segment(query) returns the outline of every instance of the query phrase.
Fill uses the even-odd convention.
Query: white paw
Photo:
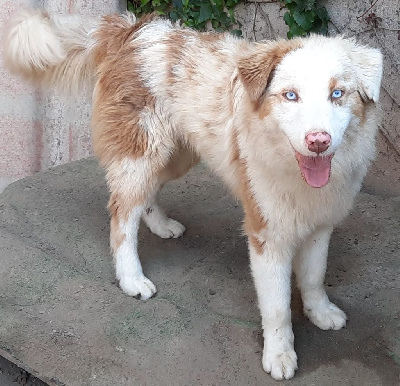
[[[304,307],[304,313],[310,320],[314,324],[318,327],[324,330],[330,330],[328,329],[338,330],[345,326],[347,318],[346,314],[339,308],[334,304],[328,301],[319,304],[311,308],[309,307]]]
[[[264,347],[263,357],[262,361],[263,367],[266,372],[271,374],[272,378],[276,380],[291,379],[294,375],[295,371],[298,367],[297,366],[297,356],[293,348],[288,348],[284,350],[280,350],[268,349],[268,347]]]
[[[166,219],[166,220],[151,224],[150,229],[152,232],[162,238],[176,238],[181,237],[185,230],[185,228],[182,224],[177,221],[170,218]]]
[[[120,286],[124,293],[128,294],[127,295],[136,297],[142,300],[146,300],[152,297],[157,291],[155,285],[148,279],[144,275],[135,277],[131,276],[123,276],[119,281]]]

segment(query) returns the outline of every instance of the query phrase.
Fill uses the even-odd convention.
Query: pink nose
[[[329,148],[331,141],[331,137],[328,133],[324,132],[316,132],[314,133],[309,133],[305,138],[306,143],[309,150],[318,154],[319,154],[325,151]]]

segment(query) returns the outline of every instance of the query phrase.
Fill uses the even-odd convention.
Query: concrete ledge
[[[65,165],[18,181],[8,186],[0,196],[0,347],[11,359],[51,384],[74,386],[145,385],[270,385],[276,384],[261,368],[262,343],[259,312],[248,267],[247,246],[241,234],[241,208],[204,168],[198,168],[179,181],[166,187],[162,199],[166,212],[186,225],[187,231],[182,239],[162,241],[142,226],[140,250],[145,272],[158,287],[158,296],[144,303],[124,295],[116,286],[108,244],[108,216],[106,210],[108,195],[102,172],[94,160],[89,159]],[[390,198],[361,194],[351,216],[334,234],[331,244],[329,268],[326,281],[330,297],[346,311],[349,317],[347,328],[339,331],[320,331],[302,315],[298,292],[293,292],[293,321],[300,368],[291,382],[297,386],[349,384],[354,385],[395,385],[399,382],[400,362],[399,320],[400,300],[400,254],[399,243],[400,197]]]

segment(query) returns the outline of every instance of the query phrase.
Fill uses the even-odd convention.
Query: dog
[[[37,85],[59,89],[72,94],[85,86],[93,90],[92,136],[94,151],[105,170],[110,194],[110,241],[119,286],[126,294],[146,300],[156,294],[156,287],[143,273],[137,250],[139,222],[142,218],[152,232],[163,238],[177,238],[186,230],[183,225],[167,216],[157,202],[157,194],[164,184],[183,175],[201,159],[217,174],[240,200],[244,211],[244,230],[247,236],[251,270],[258,298],[264,337],[262,363],[264,370],[277,380],[293,378],[297,365],[291,321],[291,273],[295,273],[307,318],[321,329],[340,329],[346,325],[346,314],[329,300],[324,287],[329,242],[332,231],[348,214],[375,152],[375,140],[379,119],[377,105],[382,75],[382,56],[379,50],[361,45],[351,39],[318,36],[256,43],[237,38],[227,33],[201,33],[152,15],[137,20],[133,14],[113,15],[99,18],[69,15],[51,15],[39,10],[23,10],[11,17],[4,39],[4,60],[10,70]]]

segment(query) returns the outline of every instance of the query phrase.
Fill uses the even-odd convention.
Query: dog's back
[[[217,137],[225,134],[220,130],[233,112],[235,101],[242,95],[238,91],[238,74],[235,70],[240,57],[254,49],[248,42],[236,38],[229,34],[207,33],[200,34],[154,15],[146,15],[138,22],[133,14],[113,15],[96,18],[76,15],[51,15],[39,10],[23,10],[13,16],[7,27],[4,55],[6,66],[14,73],[37,85],[54,88],[73,95],[85,87],[94,88],[93,141],[95,153],[104,165],[108,165],[117,154],[143,155],[146,140],[141,130],[132,129],[146,113],[154,108],[156,97],[159,118],[164,120],[163,130],[185,141],[187,135],[197,136],[198,152],[206,155],[213,146],[229,146],[229,137],[222,141]],[[152,146],[161,148],[167,140],[160,131],[153,138]],[[119,137],[131,137],[128,150],[123,146],[110,146],[110,141],[120,143]],[[216,135],[203,128],[212,126],[221,132]],[[184,126],[191,132],[177,133],[178,128]],[[215,165],[219,165],[224,159],[215,159]],[[216,143],[202,145],[206,140]],[[171,113],[175,118],[170,120]]]

